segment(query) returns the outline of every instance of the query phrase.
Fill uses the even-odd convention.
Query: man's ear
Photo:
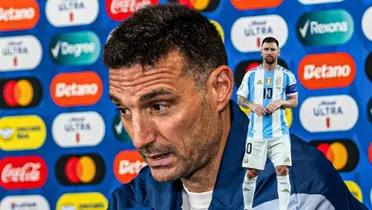
[[[233,74],[231,70],[228,66],[224,65],[221,65],[213,71],[210,74],[207,81],[208,88],[211,94],[209,95],[211,100],[213,101],[217,111],[220,111],[228,104],[232,94],[233,88]]]

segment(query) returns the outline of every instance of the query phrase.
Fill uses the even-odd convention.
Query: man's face
[[[110,69],[110,95],[120,109],[124,127],[130,136],[134,144],[150,167],[153,177],[158,181],[166,181],[190,177],[195,172],[206,166],[216,155],[221,137],[222,129],[218,123],[218,114],[210,106],[208,99],[208,93],[197,89],[194,79],[182,72],[184,60],[178,53],[171,53],[155,66],[144,69],[140,64],[128,68]]]
[[[261,50],[261,54],[263,58],[263,62],[267,64],[271,65],[277,62],[278,57],[280,52],[278,47],[275,42],[272,42],[268,43],[266,42],[262,45]]]

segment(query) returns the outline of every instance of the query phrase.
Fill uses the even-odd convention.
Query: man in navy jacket
[[[159,5],[140,10],[127,19],[110,34],[104,50],[104,61],[109,67],[110,96],[120,110],[124,127],[132,139],[133,143],[148,164],[131,183],[121,186],[112,193],[109,205],[109,210],[136,209],[145,209],[168,210],[243,209],[242,184],[245,172],[241,165],[249,120],[230,99],[233,91],[233,73],[227,65],[227,58],[223,43],[215,27],[202,15],[188,8],[177,5]],[[295,136],[291,136],[293,166],[290,170],[292,188],[289,209],[367,209],[352,196],[339,176],[330,163],[315,149]],[[276,179],[273,166],[268,162],[266,168],[257,181],[254,209],[277,209]]]

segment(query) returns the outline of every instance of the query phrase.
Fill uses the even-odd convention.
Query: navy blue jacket
[[[289,209],[328,210],[352,210],[367,209],[363,204],[357,201],[348,190],[342,179],[327,159],[318,151],[313,147],[296,136],[291,134],[292,163],[293,165],[290,169],[291,195]],[[233,102],[231,103],[232,124],[228,139],[214,189],[211,204],[209,210],[242,210],[243,206],[242,185],[245,169],[241,167],[241,162],[244,154],[245,142],[249,120],[245,114]],[[145,167],[133,181],[118,188],[112,193],[109,204],[109,210],[139,209],[172,210],[181,210],[182,198],[182,184],[180,181],[166,182],[158,182],[152,178],[149,167]],[[258,177],[254,203],[254,210],[274,209],[278,209],[278,202],[275,170],[270,161],[267,161],[265,168]]]

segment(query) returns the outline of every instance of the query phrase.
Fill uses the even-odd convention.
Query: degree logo
[[[337,53],[332,53],[316,54],[308,55],[301,60],[298,69],[298,75],[299,79],[305,88],[310,89],[337,88],[341,88],[349,86],[353,81],[355,77],[356,71],[355,62],[350,54],[342,52]]]
[[[46,138],[46,126],[43,120],[39,117],[35,115],[26,115],[24,116],[11,116],[0,118],[0,149],[7,151],[22,150],[28,150],[37,149],[41,147],[44,143]]]
[[[130,143],[131,141],[131,139],[128,134],[125,130],[123,126],[122,121],[120,115],[121,114],[116,114],[113,121],[113,132],[115,136],[118,140],[126,143]]]
[[[201,12],[210,12],[216,9],[220,1],[221,0],[168,0],[168,2],[173,3],[178,3],[187,6],[192,9],[197,10]]]
[[[75,106],[83,106],[92,105],[96,103],[101,98],[102,94],[102,82],[98,74],[92,71],[85,71],[87,72],[65,73],[61,73],[54,77],[52,81],[50,86],[50,90],[51,96],[53,100],[57,105],[62,107]]]
[[[368,55],[367,60],[366,58],[365,69],[366,73],[370,81],[372,81],[372,53],[371,51]]]
[[[107,200],[104,195],[98,192],[86,192],[82,193],[67,193],[62,195],[58,200],[56,204],[56,210],[106,210],[108,206],[108,204]]]
[[[7,196],[1,200],[0,205],[0,209],[9,210],[49,210],[50,208],[49,204],[45,198],[43,196],[39,195],[18,195],[14,196]]]
[[[97,154],[84,154],[80,155],[65,155],[61,157],[57,160],[56,167],[55,169],[57,178],[61,184],[66,185],[79,185],[96,184],[102,181],[105,173],[105,166],[102,157]]]
[[[284,0],[230,0],[232,5],[237,9],[240,10],[250,10],[261,9],[278,7],[282,2]]]
[[[0,61],[1,59],[0,71],[4,71],[27,70],[31,70],[37,67],[41,61],[42,53],[42,49],[41,45],[39,41],[36,37],[29,35],[24,36],[4,37],[0,38]]]
[[[136,11],[149,5],[155,5],[159,4],[159,0],[106,0],[106,11],[109,17],[114,20],[117,21],[121,21],[127,18],[132,15]]]
[[[372,96],[369,100],[367,107],[367,114],[368,118],[372,124]]]
[[[45,183],[47,179],[47,166],[45,162],[41,157],[37,156],[20,156],[16,157],[6,157],[0,160],[0,174],[1,172],[0,186],[7,190],[20,189],[34,189],[41,188]]]
[[[135,178],[143,167],[147,165],[137,150],[130,151],[126,150],[127,151],[122,151],[116,155],[114,162],[114,173],[116,178],[122,183],[126,183],[130,182],[133,178]]]
[[[359,151],[357,147],[353,141],[348,139],[339,139],[341,140],[319,141],[317,140],[309,142],[325,155],[326,158],[331,161],[334,167],[337,171],[344,172],[352,171],[357,165],[359,161]]]
[[[363,202],[363,194],[358,184],[353,181],[344,181],[349,190],[353,196],[359,200],[359,202]]]
[[[37,23],[39,19],[40,14],[39,10],[39,6],[35,0],[24,0],[20,1],[6,0],[0,0],[0,31],[24,30],[33,28]]]
[[[69,1],[63,0],[47,0],[46,3],[46,16],[48,20],[53,26],[60,27],[68,26],[85,25],[89,24],[95,21],[98,15],[99,7],[98,0],[67,0]]]
[[[263,16],[241,17],[234,22],[232,26],[231,33],[231,40],[234,46],[238,51],[243,52],[258,52],[261,48],[262,40],[267,36],[273,36],[277,38],[282,48],[284,46],[287,40],[288,36],[288,29],[286,21],[280,16],[276,15],[265,15]]]

